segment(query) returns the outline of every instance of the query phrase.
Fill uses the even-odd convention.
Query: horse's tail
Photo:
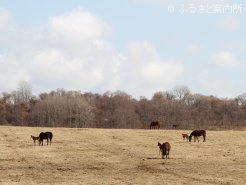
[[[52,141],[53,135],[52,131],[50,134],[50,141]]]
[[[203,135],[204,139],[204,143],[206,140],[206,130],[204,130],[204,137]]]

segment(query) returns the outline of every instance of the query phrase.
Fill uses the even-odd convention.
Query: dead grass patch
[[[207,131],[207,142],[191,143],[183,141],[181,133],[189,133],[192,131],[168,130],[143,130],[89,129],[47,128],[13,127],[3,127],[0,127],[0,184],[108,184],[154,184],[152,185],[164,184],[245,184],[246,180],[245,172],[246,166],[245,153],[246,155],[246,141],[245,139],[246,131]],[[34,145],[29,135],[37,135],[42,131],[52,131],[54,135],[52,146],[47,146],[45,141],[43,146]],[[161,159],[157,142],[163,142],[168,141],[172,146],[170,153],[170,159]]]

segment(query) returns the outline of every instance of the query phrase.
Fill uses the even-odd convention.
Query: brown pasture
[[[216,185],[221,184],[245,184],[246,180],[246,131],[211,131],[207,130],[207,138],[206,142],[185,142],[181,136],[182,133],[189,133],[192,131],[176,130],[153,130],[93,129],[46,128],[18,127],[0,126],[0,184],[21,184],[25,185],[38,184],[87,184],[92,185],[103,184],[107,185],[118,184],[136,185],[180,184],[212,184]],[[47,146],[44,140],[44,146],[34,145],[29,135],[37,135],[43,131],[51,131],[54,135],[52,145]],[[170,159],[160,159],[158,143],[168,142],[171,144]]]

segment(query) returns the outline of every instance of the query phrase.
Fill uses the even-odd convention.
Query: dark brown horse
[[[206,140],[206,130],[195,130],[193,131],[192,131],[189,137],[189,141],[190,143],[193,135],[194,137],[194,143],[196,140],[196,138],[199,143],[199,141],[198,137],[203,136],[203,142],[207,141]]]
[[[43,146],[43,140],[46,139],[47,139],[47,146],[50,141],[50,146],[51,144],[51,143],[53,136],[52,132],[41,132],[39,135],[39,145],[42,144]]]
[[[161,145],[158,141],[158,145],[160,149],[160,150],[162,153],[162,159],[164,159],[166,155],[166,158],[169,158],[170,148],[171,150],[171,145],[167,142],[166,142],[162,144]]]
[[[157,121],[152,121],[150,124],[150,129],[155,129],[153,128],[157,129],[160,129],[160,123]]]
[[[173,127],[175,129],[179,127],[179,124],[174,124]]]

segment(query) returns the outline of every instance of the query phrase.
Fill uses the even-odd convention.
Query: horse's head
[[[190,134],[189,138],[189,142],[191,142],[191,140],[192,136]]]
[[[158,146],[160,150],[159,151],[159,156],[162,148],[162,143],[161,145],[158,141],[158,145],[156,146]]]
[[[158,147],[159,145],[160,151],[162,149],[164,144],[162,144],[158,142]]]

